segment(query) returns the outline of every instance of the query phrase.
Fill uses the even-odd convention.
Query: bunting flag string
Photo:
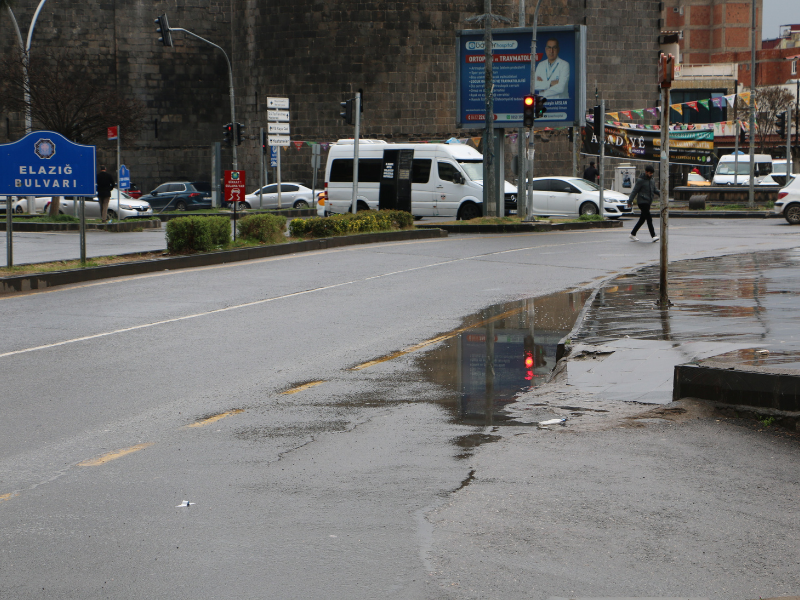
[[[707,110],[710,110],[709,100],[707,99],[705,100],[700,100],[697,102]]]
[[[751,92],[744,92],[739,94],[739,96],[748,106],[750,105],[751,97]]]
[[[691,101],[684,104],[686,104],[691,108],[698,112],[699,112],[698,103],[697,101]]]
[[[627,117],[628,119],[632,119],[633,118],[632,113],[631,111],[620,111],[620,115],[621,114]]]
[[[669,107],[674,110],[680,114],[683,115],[683,105],[681,104],[673,104]]]

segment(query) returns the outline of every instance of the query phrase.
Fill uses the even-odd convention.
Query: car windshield
[[[786,164],[782,163],[777,163],[779,164],[773,164],[773,169],[772,173],[781,175],[786,173]]]
[[[459,160],[458,163],[467,175],[472,181],[483,181],[483,162],[481,158],[480,160]]]
[[[736,170],[736,166],[734,162],[719,163],[716,172],[717,175],[733,175],[737,174]],[[738,175],[749,175],[750,171],[750,167],[749,160],[742,159],[738,165]]]
[[[202,192],[211,192],[211,188],[210,183],[206,182],[198,182],[200,181],[191,183],[195,190]]]
[[[601,188],[596,184],[584,179],[569,179],[570,183],[576,186],[582,191],[597,191]]]

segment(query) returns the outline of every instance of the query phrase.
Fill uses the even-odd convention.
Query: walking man
[[[585,170],[583,174],[583,179],[587,180],[593,183],[597,183],[598,172],[595,166],[595,161],[590,161],[589,166]]]
[[[639,241],[636,234],[641,226],[646,222],[651,236],[654,243],[658,241],[659,237],[655,235],[650,209],[654,195],[660,195],[653,180],[654,168],[648,165],[643,174],[639,176],[628,200],[630,205],[636,197],[641,216],[630,234],[631,241]]]
[[[106,167],[102,164],[96,178],[96,185],[98,198],[101,210],[101,218],[103,223],[107,223],[107,214],[111,193],[116,185],[114,177],[106,171]]]

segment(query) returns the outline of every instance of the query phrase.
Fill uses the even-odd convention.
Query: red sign
[[[108,127],[107,131],[108,135],[108,140],[116,140],[118,137],[118,130],[117,126],[113,126],[115,127]]]
[[[243,202],[246,194],[245,190],[246,184],[246,171],[238,171],[226,170],[224,173],[224,198],[225,202]]]

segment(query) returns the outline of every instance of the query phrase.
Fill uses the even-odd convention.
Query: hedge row
[[[237,227],[238,235],[242,238],[257,241],[263,243],[278,243],[285,240],[285,235],[287,218],[282,216],[271,214],[253,214],[238,220]]]
[[[392,230],[409,228],[413,226],[413,217],[410,213],[403,211],[386,210],[378,212],[370,211],[362,211],[356,214],[349,213],[333,215],[325,218],[315,217],[307,219],[293,219],[290,223],[290,233],[292,237],[303,238],[316,238],[350,234]]]
[[[166,230],[167,248],[170,253],[207,252],[217,247],[224,247],[230,244],[231,234],[230,219],[226,217],[211,217],[189,216],[173,219],[168,221]]]

